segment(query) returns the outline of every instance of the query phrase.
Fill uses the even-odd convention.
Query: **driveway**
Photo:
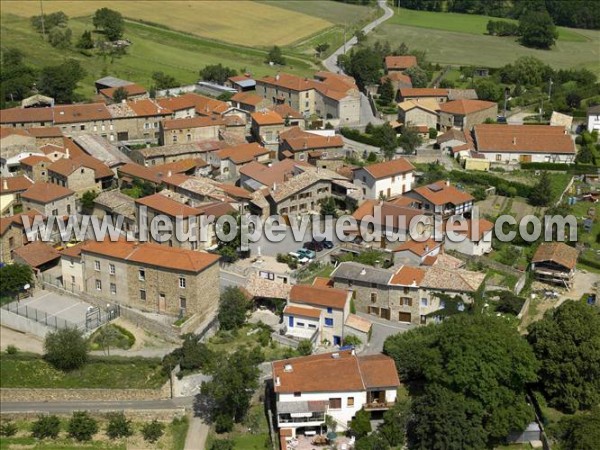
[[[415,328],[415,325],[405,323],[393,322],[372,316],[366,313],[358,312],[357,315],[366,319],[372,322],[373,326],[372,328],[371,339],[367,345],[363,349],[360,353],[363,354],[376,354],[382,352],[384,343],[387,337],[408,331],[409,330]]]
[[[565,301],[569,299],[575,300],[579,300],[584,294],[596,292],[596,294],[600,294],[600,289],[593,287],[596,283],[600,282],[600,275],[592,272],[577,270],[575,273],[573,287],[568,291],[561,295],[556,303],[556,308]]]

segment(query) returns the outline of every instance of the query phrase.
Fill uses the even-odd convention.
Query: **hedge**
[[[561,163],[539,162],[532,162],[530,163],[521,163],[521,168],[524,170],[536,170],[559,171],[564,171],[569,173],[580,174],[592,174],[597,173],[598,167],[594,165],[590,164],[567,164]]]
[[[514,188],[516,191],[516,196],[527,198],[531,195],[532,187],[521,183],[512,181],[508,182],[502,178],[496,176],[489,173],[484,173],[480,172],[476,173],[472,173],[453,170],[448,174],[453,181],[485,186],[493,186],[496,188],[498,195],[506,195],[510,196],[509,189]]]
[[[366,134],[364,134],[357,130],[344,127],[340,129],[340,133],[345,137],[352,140],[365,144],[377,147],[381,146],[377,140],[370,136]]]

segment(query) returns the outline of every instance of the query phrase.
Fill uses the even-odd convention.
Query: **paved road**
[[[344,144],[344,148],[352,150],[362,157],[365,151],[368,154],[372,152],[378,155],[382,153],[380,148],[355,141],[342,136]]]
[[[190,397],[185,398],[145,401],[70,401],[66,402],[62,401],[58,402],[1,402],[0,407],[0,413],[47,412],[67,412],[84,410],[91,411],[139,410],[164,410],[188,407],[191,407],[194,399]]]
[[[360,353],[363,354],[376,354],[382,352],[384,343],[386,338],[396,334],[405,332],[415,327],[415,325],[405,323],[393,322],[375,317],[365,313],[359,312],[356,314],[372,322],[373,326],[371,335],[371,339],[367,345],[363,349]]]

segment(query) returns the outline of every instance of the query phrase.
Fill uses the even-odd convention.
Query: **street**
[[[373,326],[372,327],[371,338],[368,344],[363,349],[359,354],[376,354],[382,352],[384,343],[387,337],[413,329],[416,325],[405,323],[393,322],[383,319],[375,317],[366,313],[358,312],[357,315],[372,322]]]

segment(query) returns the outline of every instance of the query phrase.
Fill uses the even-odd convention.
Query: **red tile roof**
[[[3,139],[10,136],[16,135],[26,137],[30,137],[30,135],[27,130],[23,128],[1,127],[0,128],[0,139]],[[0,110],[0,111],[4,111],[5,110]]]
[[[63,136],[62,132],[59,127],[32,127],[27,129],[28,133],[33,136],[37,138],[44,138],[61,137]]]
[[[17,256],[29,265],[35,268],[60,258],[60,254],[58,250],[47,244],[40,241],[35,241],[31,243],[13,250],[14,255]]]
[[[33,185],[33,181],[25,176],[18,176],[14,177],[0,177],[0,194],[5,194],[17,192],[22,192],[26,190]]]
[[[382,84],[389,79],[390,80],[394,82],[400,82],[408,85],[412,85],[412,81],[410,77],[410,76],[407,75],[400,72],[392,72],[388,74],[381,77],[380,81]]]
[[[289,315],[306,317],[319,319],[322,312],[322,310],[316,308],[295,306],[293,305],[288,305],[284,308],[283,313],[285,315]]]
[[[402,266],[392,277],[389,283],[390,284],[405,286],[419,286],[421,282],[425,275],[425,271],[421,269],[414,267],[406,266]]]
[[[284,120],[280,115],[273,111],[269,110],[265,111],[260,111],[252,113],[252,120],[260,126],[273,125],[284,125]]]
[[[448,93],[448,89],[432,88],[402,88],[398,91],[400,92],[400,97],[404,98],[425,97],[447,97]]]
[[[410,55],[403,56],[385,56],[385,65],[388,70],[392,69],[397,70],[404,70],[417,65],[417,57]]]
[[[231,97],[231,101],[249,105],[255,106],[266,100],[264,98],[259,96],[254,93],[250,92],[239,92]]]
[[[56,184],[41,182],[36,182],[29,189],[21,194],[22,199],[31,200],[35,202],[44,204],[67,197],[74,194],[72,190]]]
[[[293,127],[279,134],[282,142],[286,142],[289,147],[294,151],[310,150],[314,149],[331,148],[341,148],[345,145],[342,137],[338,135],[332,136],[323,136],[301,130],[299,127]]]
[[[417,193],[433,204],[441,206],[449,203],[454,205],[458,205],[469,201],[473,201],[474,197],[467,193],[458,189],[451,185],[447,185],[445,181],[439,181],[429,185],[416,188],[412,191]]]
[[[492,108],[497,108],[497,103],[493,102],[478,100],[474,100],[464,99],[462,100],[458,100],[441,103],[439,109],[443,112],[458,115],[466,115]]]
[[[53,113],[52,108],[48,107],[40,108],[22,108],[18,107],[16,108],[2,109],[0,113],[0,123],[9,123],[14,124],[18,123],[45,122],[52,122],[53,118]]]
[[[269,150],[256,143],[247,143],[249,144],[244,144],[219,150],[216,154],[221,160],[229,159],[237,165],[249,162],[262,155],[269,154]]]
[[[414,171],[415,169],[411,162],[404,158],[398,158],[391,161],[387,161],[366,166],[362,168],[372,175],[375,179],[379,179]]]
[[[348,296],[348,292],[341,289],[313,286],[303,285],[294,285],[291,290],[289,300],[296,303],[300,303],[325,307],[329,307],[339,309],[343,309],[346,304]]]
[[[197,114],[202,115],[221,114],[230,108],[228,103],[223,101],[208,97],[194,93],[187,93],[180,97],[190,102],[194,105]]]
[[[494,124],[480,124],[474,126],[474,135],[478,153],[509,153],[576,154],[575,144],[570,135],[566,134],[564,127],[560,126],[538,125],[516,125]]]
[[[147,207],[166,215],[173,217],[181,216],[184,217],[196,216],[201,215],[201,211],[199,209],[191,207],[158,193],[153,195],[134,200],[136,204],[147,206]]]
[[[393,248],[394,253],[395,252],[409,251],[420,257],[422,257],[430,252],[434,249],[442,245],[442,243],[436,241],[432,238],[430,238],[425,241],[417,241],[411,240],[401,243],[397,246]]]
[[[106,88],[99,91],[102,95],[111,99],[113,98],[115,92],[119,89],[124,89],[128,96],[134,96],[143,95],[147,93],[146,89],[142,86],[138,85],[134,83],[129,85],[117,87]]]
[[[579,254],[578,250],[561,242],[553,242],[551,243],[544,243],[540,244],[532,259],[533,263],[549,261],[559,264],[568,269],[571,270],[575,268]]]
[[[51,163],[50,159],[44,155],[32,155],[30,156],[25,158],[19,161],[19,164],[23,166],[33,166],[41,162]]]
[[[451,218],[445,224],[447,230],[451,227],[453,227],[452,230],[455,234],[466,235],[468,239],[474,242],[479,242],[483,237],[483,236],[494,228],[494,224],[486,219],[479,219],[478,224],[474,227],[473,219],[466,219],[466,227],[459,226],[458,222],[454,225]]]
[[[54,106],[53,110],[54,124],[60,124],[75,123],[93,121],[112,120],[112,116],[104,103],[94,103],[92,104],[60,105]]]
[[[155,171],[147,167],[134,163],[127,163],[117,169],[119,177],[126,176],[137,178],[143,180],[148,181],[155,184],[159,184],[160,180],[157,175]]]
[[[159,116],[168,116],[172,115],[172,110],[160,104],[156,101],[151,99],[139,99],[135,100],[127,101],[127,105],[138,117]]]

